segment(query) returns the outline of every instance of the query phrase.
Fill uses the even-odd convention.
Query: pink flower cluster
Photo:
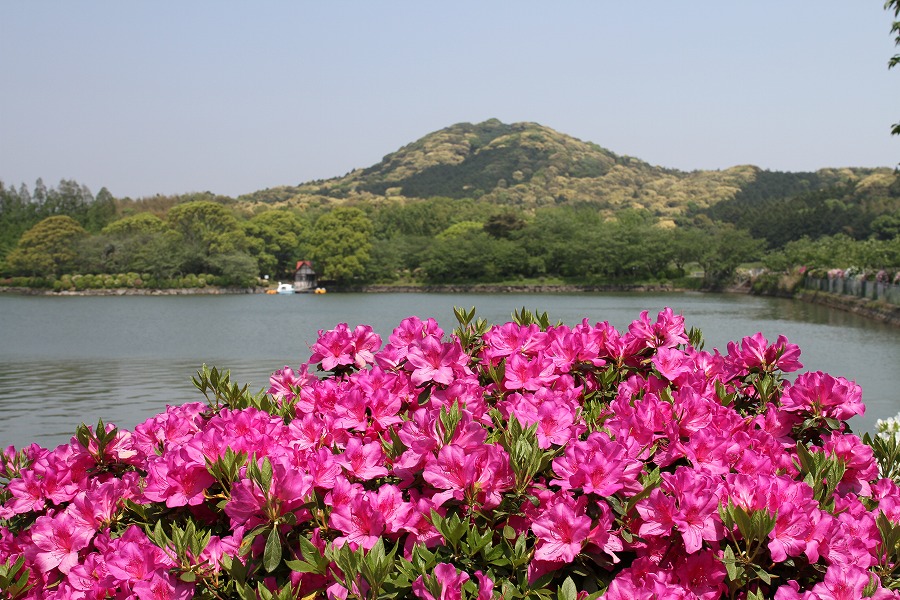
[[[321,331],[309,361],[296,370],[286,367],[272,375],[269,398],[287,413],[198,403],[174,407],[101,445],[74,440],[57,448],[6,449],[0,461],[0,566],[24,556],[31,586],[23,598],[184,598],[225,589],[230,564],[242,563],[251,577],[273,590],[289,585],[299,597],[365,595],[364,582],[348,583],[333,560],[325,571],[287,568],[289,561],[315,562],[308,548],[373,551],[379,541],[412,562],[417,547],[428,548],[440,561],[409,583],[412,595],[425,598],[498,598],[503,586],[519,582],[517,570],[485,553],[458,563],[435,520],[456,516],[504,549],[523,539],[528,585],[557,589],[569,578],[611,600],[646,598],[710,599],[754,595],[779,599],[900,598],[882,584],[880,575],[891,571],[876,520],[900,524],[900,488],[881,476],[872,451],[843,422],[864,410],[858,385],[820,372],[799,374],[792,384],[779,375],[800,369],[799,349],[781,336],[772,344],[759,333],[727,346],[726,355],[692,348],[682,318],[666,308],[653,321],[645,311],[623,334],[607,323],[548,326],[508,324],[493,326],[464,345],[429,319],[407,318],[384,343],[368,326]],[[203,547],[184,551],[151,535],[157,523],[189,523],[207,534]],[[829,481],[817,481],[803,461],[836,466]],[[733,513],[770,525],[754,537]],[[516,419],[528,438],[511,445],[508,424]],[[243,456],[232,481],[215,468]],[[521,448],[533,448],[536,468],[526,472]],[[285,556],[272,559],[273,543]]]

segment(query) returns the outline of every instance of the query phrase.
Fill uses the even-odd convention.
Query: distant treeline
[[[321,279],[338,283],[463,283],[556,280],[569,283],[600,284],[683,280],[694,271],[702,272],[702,285],[712,288],[730,283],[738,266],[756,261],[783,271],[798,266],[900,269],[900,185],[894,175],[864,189],[848,183],[819,190],[813,174],[764,173],[733,197],[705,208],[689,207],[680,218],[663,220],[644,208],[619,209],[611,215],[589,201],[526,209],[481,199],[440,197],[426,199],[349,197],[299,206],[260,203],[205,193],[137,199],[115,199],[104,187],[95,197],[86,187],[68,179],[49,189],[39,180],[33,188],[0,186],[0,275],[36,277],[48,282],[73,274],[137,276],[96,278],[90,281],[214,281],[221,284],[251,285],[263,274],[275,279],[290,278],[298,260],[312,260]]]
[[[900,177],[892,177],[877,181],[868,188],[849,183],[821,188],[818,173],[788,173],[763,171],[731,199],[724,200],[702,211],[689,211],[688,215],[704,214],[714,221],[727,222],[747,231],[755,238],[765,240],[769,248],[776,249],[784,247],[787,243],[806,237],[813,239],[843,233],[858,241],[872,237],[882,240],[893,239],[900,231]]]

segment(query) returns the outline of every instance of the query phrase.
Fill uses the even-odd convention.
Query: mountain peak
[[[326,202],[330,199],[369,199],[380,197],[427,198],[437,197],[469,198],[526,208],[564,204],[589,204],[604,212],[613,212],[625,208],[647,210],[662,218],[680,215],[689,205],[701,209],[731,198],[766,172],[748,164],[722,170],[685,172],[651,165],[639,159],[616,154],[594,143],[583,141],[534,122],[505,123],[493,118],[479,123],[458,123],[428,134],[387,155],[377,164],[354,171],[343,177],[300,185],[260,191],[245,198],[256,201]],[[822,186],[835,179],[837,175],[820,177]],[[845,177],[856,178],[857,174],[851,173]]]
[[[455,198],[468,197],[482,197],[513,186],[527,185],[534,180],[561,175],[577,178],[604,176],[617,162],[620,157],[600,147],[560,133],[536,123],[525,122],[506,124],[495,118],[479,123],[459,123],[431,133],[389,154],[379,163],[352,175],[357,190],[378,194],[394,193],[410,197],[446,196]]]

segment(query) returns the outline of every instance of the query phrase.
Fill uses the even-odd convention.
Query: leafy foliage
[[[73,270],[78,256],[75,245],[88,235],[87,231],[70,216],[52,216],[41,221],[23,235],[14,249],[7,257],[7,264],[14,273],[41,275],[58,275]]]
[[[321,279],[343,282],[349,282],[365,274],[369,262],[372,244],[373,228],[371,221],[361,209],[339,207],[319,217],[309,234],[310,256],[316,266]]]
[[[677,282],[680,286],[717,288],[730,284],[738,264],[761,260],[768,246],[767,265],[779,271],[813,264],[797,256],[815,254],[816,267],[896,268],[892,246],[900,231],[900,178],[889,169],[829,169],[800,173],[771,172],[750,166],[687,173],[649,165],[533,123],[504,124],[494,119],[478,124],[461,123],[427,135],[389,155],[376,165],[330,180],[262,191],[233,200],[209,192],[138,199],[114,199],[105,188],[94,199],[85,187],[64,179],[55,190],[38,182],[34,190],[0,187],[0,272],[52,278],[54,268],[45,261],[22,271],[22,262],[3,260],[27,230],[47,216],[71,216],[91,234],[74,246],[75,259],[62,270],[97,275],[137,272],[159,281],[175,281],[187,275],[213,274],[237,285],[251,285],[260,274],[289,279],[298,260],[311,260],[321,279],[341,285],[368,283],[441,284],[551,281],[591,285]]]

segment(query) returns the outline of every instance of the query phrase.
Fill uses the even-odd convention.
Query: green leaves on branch
[[[404,596],[411,583],[402,571],[395,571],[397,544],[389,552],[385,551],[383,539],[380,538],[368,552],[363,549],[352,550],[347,543],[339,547],[329,546],[325,552],[324,560],[333,562],[337,568],[333,573],[335,577],[348,591],[348,598],[366,599],[371,598],[398,598]],[[302,567],[311,563],[299,564],[293,563]]]
[[[223,455],[213,462],[206,458],[208,472],[217,480],[223,489],[225,494],[225,498],[222,503],[222,508],[230,495],[230,491],[232,484],[240,479],[240,471],[247,463],[247,454],[243,451],[235,453],[229,446]]]
[[[460,307],[453,307],[454,315],[459,325],[454,329],[453,333],[459,340],[464,351],[471,356],[476,355],[483,345],[482,337],[489,327],[489,323],[484,319],[481,318],[475,319],[476,310],[474,306],[469,310],[466,310]]]
[[[757,510],[749,511],[728,501],[727,505],[719,506],[719,513],[726,531],[726,538],[730,543],[724,547],[722,559],[728,576],[727,581],[732,596],[739,590],[749,590],[753,582],[760,581],[768,585],[772,583],[774,576],[767,572],[759,563],[758,557],[766,548],[769,534],[775,527],[776,515],[766,510]]]
[[[559,449],[555,451],[545,451],[540,448],[536,433],[537,422],[524,429],[518,418],[503,419],[498,410],[492,409],[491,414],[498,431],[502,431],[499,441],[510,457],[510,462],[515,478],[515,490],[517,494],[524,494],[537,473],[545,470],[559,453]]]
[[[211,409],[216,410],[223,408],[237,410],[252,407],[268,412],[279,415],[288,420],[293,416],[293,406],[279,405],[262,390],[256,394],[251,394],[247,384],[241,387],[236,383],[231,383],[230,370],[220,371],[215,367],[209,368],[205,363],[195,377],[192,377],[192,383],[205,397]]]
[[[521,310],[516,309],[513,314],[513,321],[520,326],[526,326],[534,324],[538,325],[542,331],[546,331],[551,326],[547,312],[539,313],[537,311],[533,312],[527,310],[524,306]]]
[[[804,480],[813,490],[813,495],[823,510],[832,512],[835,505],[834,492],[846,471],[846,464],[839,458],[826,455],[823,451],[810,452],[802,442],[796,444],[797,454],[795,462]]]
[[[33,585],[29,583],[30,569],[25,567],[25,557],[23,553],[18,559],[14,561],[10,558],[4,563],[0,563],[0,600],[15,600],[23,597]]]
[[[457,429],[458,425],[462,418],[462,412],[458,401],[455,400],[449,408],[445,406],[440,408],[439,420],[438,424],[439,428],[438,434],[442,437],[444,445],[449,444]]]
[[[175,562],[181,573],[180,577],[183,581],[191,582],[196,580],[198,572],[209,568],[200,557],[208,545],[211,538],[211,532],[201,527],[199,530],[193,521],[189,519],[183,528],[176,523],[171,523],[167,534],[162,520],[157,520],[153,528],[146,526],[145,530],[149,539],[168,554]]]
[[[877,435],[873,437],[867,432],[863,437],[863,442],[872,448],[874,456],[879,466],[879,469],[882,477],[889,478],[900,484],[900,440],[896,435],[892,433],[886,436]]]

